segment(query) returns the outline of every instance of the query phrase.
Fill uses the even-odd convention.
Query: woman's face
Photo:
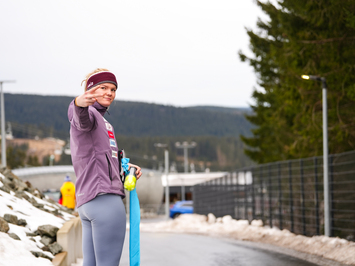
[[[114,84],[108,83],[104,83],[99,85],[99,89],[96,91],[98,94],[102,94],[102,96],[101,97],[97,97],[97,102],[103,106],[108,108],[115,98],[116,92],[116,87]]]

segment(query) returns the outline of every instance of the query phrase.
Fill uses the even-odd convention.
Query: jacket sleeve
[[[91,131],[95,124],[95,119],[93,115],[89,113],[89,108],[87,107],[80,107],[76,106],[74,102],[76,100],[73,100],[70,104],[68,110],[68,117],[71,124],[75,128],[80,131]]]

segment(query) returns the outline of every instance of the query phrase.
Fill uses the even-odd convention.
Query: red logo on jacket
[[[114,135],[113,132],[109,131],[108,130],[108,134],[110,138],[114,139]]]

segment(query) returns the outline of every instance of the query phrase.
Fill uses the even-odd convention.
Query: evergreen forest
[[[246,51],[239,51],[240,59],[253,67],[258,79],[258,85],[253,94],[255,104],[252,107],[253,112],[246,117],[255,126],[252,136],[243,135],[242,140],[248,147],[245,152],[256,162],[263,163],[323,155],[322,118],[322,112],[327,112],[328,122],[327,130],[328,134],[329,152],[331,154],[354,150],[355,146],[355,28],[355,0],[303,0],[282,0],[274,4],[264,1],[257,1],[257,4],[269,18],[264,20],[259,19],[256,30],[246,29],[250,39],[251,56],[247,55]],[[327,91],[327,110],[322,110],[322,81],[301,79],[301,75],[313,75],[326,81]]]

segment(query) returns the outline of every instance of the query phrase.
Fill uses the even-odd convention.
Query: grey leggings
[[[118,266],[120,261],[123,246],[125,237],[126,227],[126,217],[125,208],[121,196],[112,194],[103,194],[77,208],[82,222],[83,233],[82,237],[83,253],[83,266]]]

